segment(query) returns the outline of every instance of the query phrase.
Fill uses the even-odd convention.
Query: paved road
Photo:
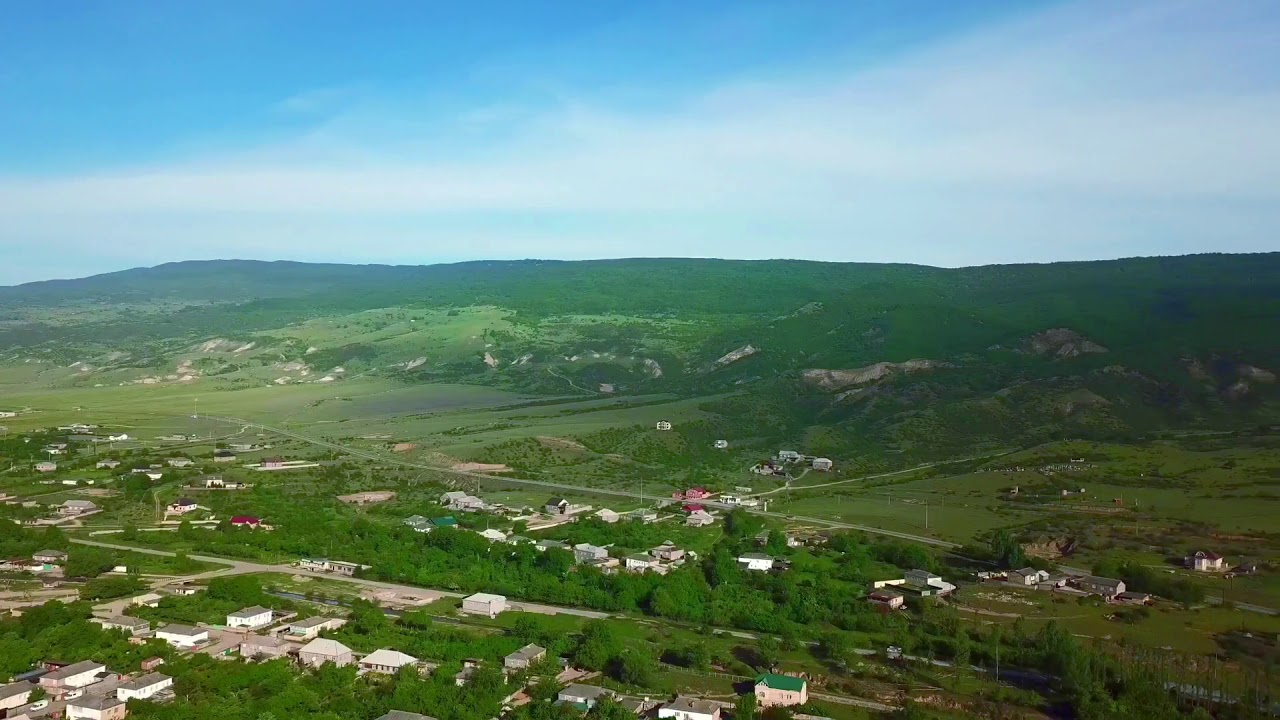
[[[182,577],[159,580],[152,585],[153,589],[176,583],[222,576],[251,573],[280,573],[301,575],[347,583],[380,590],[386,590],[407,595],[419,595],[430,593],[439,596],[458,598],[465,597],[463,593],[322,573],[314,573],[286,564],[267,564],[202,555],[188,555],[194,560],[228,566],[221,569]],[[511,609],[551,615],[562,614],[598,619],[610,617],[610,613],[535,603],[514,602]],[[70,539],[74,543],[98,547],[173,558],[177,553],[149,548],[79,539]]]
[[[653,496],[630,491],[507,477],[496,478],[485,474],[458,470],[448,467],[409,461],[309,437],[287,430],[257,423],[241,418],[206,415],[205,419],[236,424],[257,429],[377,462],[439,472],[475,480],[527,485],[557,490],[649,500],[654,500]],[[929,537],[868,526],[841,522],[818,518],[742,508],[754,514],[828,526],[834,528],[858,530],[873,534],[878,534],[956,550],[962,545]],[[727,509],[739,507],[710,501],[699,501],[705,505]],[[862,478],[853,478],[839,482],[851,482]],[[873,478],[897,473],[867,476]],[[928,466],[921,466],[910,470],[918,470]]]

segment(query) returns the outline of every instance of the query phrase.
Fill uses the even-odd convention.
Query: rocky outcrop
[[[1241,378],[1254,381],[1268,383],[1275,382],[1277,376],[1272,372],[1252,365],[1242,364],[1237,369]]]
[[[1034,335],[1025,342],[1025,351],[1033,354],[1060,358],[1075,357],[1085,354],[1096,353],[1107,353],[1108,349],[1073,330],[1066,328],[1054,328]]]
[[[713,363],[713,368],[721,368],[755,354],[760,350],[751,344],[748,344],[722,356]]]
[[[899,363],[887,362],[879,362],[865,367],[850,369],[809,369],[804,371],[802,376],[805,380],[816,384],[825,389],[834,390],[873,382],[898,373],[910,373],[948,366],[948,364],[925,359],[914,359]]]

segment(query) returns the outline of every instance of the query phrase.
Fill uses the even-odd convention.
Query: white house
[[[55,462],[44,461],[35,464],[34,467],[35,471],[43,473],[56,471],[58,466]]]
[[[1186,557],[1186,565],[1196,571],[1203,572],[1219,572],[1224,570],[1225,559],[1221,556],[1212,552],[1198,551],[1193,555]]]
[[[713,445],[715,449],[726,449],[730,446],[727,440],[720,439],[715,441]]]
[[[656,424],[656,429],[659,431],[670,431],[672,428],[672,424],[668,421],[658,421]]]
[[[452,491],[441,494],[440,503],[453,510],[470,511],[480,510],[484,508],[484,501],[480,498],[461,491]]]
[[[310,639],[318,636],[320,632],[327,630],[336,630],[346,623],[346,619],[316,616],[290,623],[288,630],[289,635],[306,639]]]
[[[613,692],[603,687],[573,683],[562,689],[557,696],[557,702],[574,705],[583,710],[587,710],[597,705],[602,698],[615,696]]]
[[[769,571],[774,567],[775,561],[771,556],[757,553],[748,553],[736,558],[742,569],[752,571]]]
[[[522,670],[527,669],[533,665],[546,657],[546,648],[531,643],[504,657],[504,668],[510,670]]]
[[[30,695],[38,686],[26,681],[0,685],[0,712],[27,704]]]
[[[383,674],[396,674],[402,667],[415,665],[419,662],[417,658],[399,651],[387,649],[379,649],[359,660],[358,664],[362,671]]]
[[[90,513],[99,510],[95,503],[85,500],[66,500],[59,508],[58,513],[65,516],[75,516]]]
[[[198,504],[192,499],[183,497],[177,500],[173,503],[169,505],[167,509],[170,514],[176,514],[180,515],[188,513],[198,509]]]
[[[659,566],[659,561],[655,558],[645,554],[634,554],[628,555],[624,558],[624,567],[629,572],[635,572],[642,573]]]
[[[898,586],[900,589],[910,591],[925,597],[942,597],[955,591],[956,586],[943,580],[940,576],[923,570],[914,569],[907,571],[904,575],[904,582]]]
[[[776,460],[783,462],[796,462],[802,459],[802,455],[798,452],[790,450],[781,450],[777,453]]]
[[[122,701],[127,701],[133,699],[148,699],[173,686],[173,678],[160,673],[150,673],[118,686],[116,692],[116,698]]]
[[[1041,571],[1028,567],[1009,571],[1007,575],[1007,582],[1018,585],[1027,586],[1032,586],[1041,581]],[[1049,573],[1044,573],[1045,580]]]
[[[114,616],[109,618],[97,619],[94,620],[105,630],[122,630],[132,635],[136,635],[150,631],[150,625],[147,620],[140,618],[125,616]]]
[[[175,458],[170,458],[166,461],[169,466],[176,468],[183,468],[191,466],[194,463],[190,459],[183,457],[173,457]]]
[[[579,543],[572,548],[577,562],[584,563],[603,559],[608,557],[608,549],[603,547],[597,546],[587,543]]]
[[[594,516],[602,522],[610,524],[618,522],[620,518],[620,514],[608,508],[604,508],[596,512]]]
[[[658,717],[662,720],[669,718],[676,720],[720,720],[721,710],[719,704],[706,700],[682,696],[678,696],[675,700],[659,708]]]
[[[100,663],[89,661],[82,661],[50,672],[40,677],[38,681],[39,685],[44,688],[52,694],[59,695],[73,689],[81,688],[99,681],[97,675],[106,671],[106,666]]]
[[[556,497],[548,500],[544,507],[545,513],[553,515],[567,515],[570,505],[566,499]]]
[[[317,638],[313,640],[299,650],[299,661],[304,665],[312,667],[319,667],[327,663],[331,663],[338,666],[350,665],[353,661],[353,654],[349,647],[330,639]]]
[[[209,635],[206,629],[183,625],[170,624],[160,627],[156,632],[156,637],[166,642],[173,647],[182,649],[196,646],[209,640]]]
[[[814,458],[811,464],[812,469],[816,471],[830,471],[834,465],[831,459],[818,457],[820,458]]]
[[[272,610],[258,606],[252,606],[227,615],[227,626],[231,628],[253,628],[262,627],[270,624],[273,617]]]
[[[505,541],[507,536],[501,531],[496,529],[485,529],[477,534],[493,543]]]
[[[65,713],[66,720],[120,720],[126,717],[128,713],[126,703],[111,695],[83,695],[67,702]]]
[[[691,527],[702,527],[713,524],[715,520],[714,516],[704,510],[696,510],[688,515],[686,519],[686,526]]]
[[[469,614],[486,615],[492,618],[505,611],[507,607],[505,596],[485,593],[477,593],[464,599],[460,611]]]
[[[108,459],[99,461],[94,465],[98,469],[114,469],[120,465],[120,461]]]

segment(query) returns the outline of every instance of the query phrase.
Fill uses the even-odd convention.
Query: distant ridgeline
[[[721,420],[708,436],[725,429],[776,436],[806,434],[811,447],[855,448],[862,443],[906,449],[926,445],[945,455],[948,449],[1070,436],[1114,436],[1165,428],[1255,427],[1280,423],[1276,375],[1280,370],[1280,253],[939,269],[925,266],[803,262],[648,259],[575,262],[543,261],[483,262],[428,266],[367,266],[238,261],[184,262],[72,280],[0,288],[0,364],[45,363],[65,371],[39,380],[62,385],[198,383],[212,390],[276,381],[341,383],[357,374],[414,383],[442,381],[484,384],[543,394],[718,396],[703,407]]]

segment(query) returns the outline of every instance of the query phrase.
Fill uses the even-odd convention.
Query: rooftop
[[[332,657],[337,657],[350,652],[350,648],[334,640],[320,638],[313,640],[299,650],[302,653],[306,653],[322,655]]]
[[[249,619],[263,614],[272,612],[271,610],[260,606],[252,606],[227,615],[229,618],[244,619]]]
[[[29,682],[23,681],[21,682],[15,682],[3,685],[0,685],[0,700],[5,699],[19,695],[25,692],[31,692],[38,686]]]
[[[599,697],[613,695],[612,691],[602,687],[574,683],[567,686],[559,693],[567,697],[594,699]]]
[[[172,679],[171,677],[160,673],[150,673],[118,686],[118,689],[131,690],[141,690]]]
[[[118,699],[113,695],[83,695],[81,697],[68,701],[67,706],[102,711],[124,704],[124,701]]]
[[[191,626],[174,624],[161,626],[156,632],[187,637],[195,637],[207,633],[207,630]]]
[[[805,679],[784,675],[767,673],[756,676],[755,683],[757,685],[763,684],[771,689],[796,692],[800,692],[805,689],[806,683]]]
[[[90,661],[82,661],[50,672],[42,677],[54,680],[61,680],[88,672],[99,672],[105,670],[106,666],[101,663]]]
[[[696,713],[709,715],[715,713],[719,706],[711,701],[683,696],[678,696],[676,699],[666,705],[667,708],[680,712]]]
[[[322,626],[332,621],[332,618],[321,616],[315,616],[289,623],[291,627],[306,629]]]
[[[546,652],[546,649],[535,644],[531,643],[523,647],[507,656],[509,658],[530,660]]]
[[[364,657],[360,662],[361,664],[382,666],[398,668],[407,665],[417,664],[418,659],[410,655],[395,650],[387,649],[379,649]]]
[[[505,596],[486,593],[477,593],[467,597],[464,601],[489,602],[505,602]]]
[[[435,718],[425,715],[411,712],[396,710],[392,710],[375,720],[436,720]]]

